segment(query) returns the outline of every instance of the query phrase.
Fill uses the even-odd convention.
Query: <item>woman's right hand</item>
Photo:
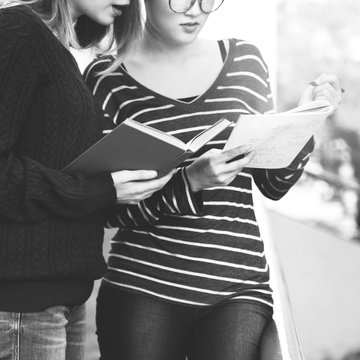
[[[248,164],[252,157],[251,151],[251,147],[247,145],[228,150],[211,149],[195,160],[192,164],[186,167],[186,172],[190,186],[193,192],[197,192],[206,188],[217,186],[222,186],[227,185],[232,182],[238,173]],[[234,159],[238,157],[242,157],[239,159]]]
[[[322,74],[310,82],[309,86],[305,90],[300,98],[299,105],[312,101],[317,100],[325,100],[329,102],[332,106],[334,112],[338,107],[342,100],[342,93],[345,91],[341,88],[339,80],[336,75],[332,74]]]
[[[170,172],[162,178],[156,179],[157,172],[152,170],[124,170],[111,173],[112,178],[116,189],[117,199],[117,204],[136,204],[149,197],[155,192],[161,189],[171,178],[176,170]]]

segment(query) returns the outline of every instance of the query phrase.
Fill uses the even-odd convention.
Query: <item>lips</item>
[[[197,26],[200,24],[196,22],[191,22],[193,23],[183,23],[179,25],[184,26],[190,26],[188,27]]]
[[[200,25],[198,22],[186,22],[188,23],[184,23],[180,24],[181,27],[184,32],[190,34],[194,34],[198,29]]]
[[[121,15],[123,11],[122,6],[118,5],[112,5],[112,7],[116,15],[119,16]]]

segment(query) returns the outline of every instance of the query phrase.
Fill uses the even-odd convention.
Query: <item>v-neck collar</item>
[[[146,93],[147,96],[151,95],[167,103],[186,108],[196,107],[198,103],[200,103],[205,99],[209,97],[216,89],[218,85],[226,75],[230,66],[231,66],[232,62],[235,45],[234,39],[229,39],[229,49],[225,60],[222,67],[217,76],[209,88],[190,102],[181,101],[181,99],[175,99],[164,95],[159,93],[144,85],[140,82],[131,76],[123,67],[121,68],[124,76],[137,86],[142,92]]]

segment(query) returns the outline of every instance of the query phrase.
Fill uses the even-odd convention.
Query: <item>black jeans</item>
[[[186,360],[250,360],[257,360],[259,356],[259,345],[262,334],[272,316],[272,309],[265,305],[252,301],[232,302],[208,308],[194,308],[170,303],[144,296],[123,291],[106,285],[101,285],[97,301],[97,332],[101,355],[101,360]]]

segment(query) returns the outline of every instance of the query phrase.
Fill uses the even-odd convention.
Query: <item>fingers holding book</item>
[[[186,168],[186,172],[192,191],[196,192],[208,188],[216,186],[225,186],[232,182],[238,173],[248,164],[252,156],[250,145],[239,146],[239,147],[224,151],[217,149],[211,149],[199,157],[190,165]]]
[[[111,173],[116,191],[117,199],[117,204],[136,204],[149,197],[155,192],[161,189],[171,178],[174,174],[175,170],[160,178],[157,178],[157,172],[152,170],[134,170],[132,171],[126,170]]]

